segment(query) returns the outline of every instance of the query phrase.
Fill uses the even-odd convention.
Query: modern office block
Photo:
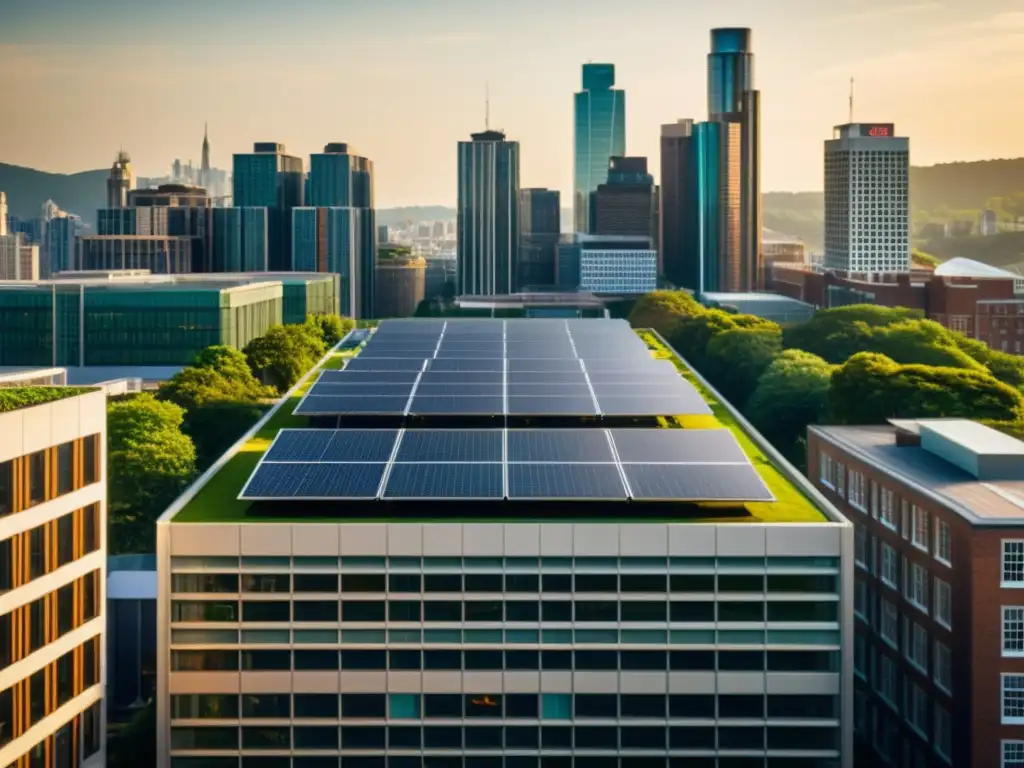
[[[270,269],[280,271],[291,269],[292,258],[290,250],[291,242],[289,235],[292,208],[302,206],[304,202],[303,164],[301,158],[286,154],[284,145],[273,143],[257,142],[251,154],[235,154],[233,164],[233,205],[237,207],[262,207],[268,209],[268,257]]]
[[[75,269],[86,271],[125,270],[145,269],[155,274],[183,274],[193,272],[197,266],[193,238],[152,235],[113,235],[79,237],[76,243]]]
[[[158,521],[158,621],[157,768],[214,760],[226,764],[274,751],[299,765],[431,765],[604,768],[743,765],[852,766],[852,527],[798,471],[791,467],[710,388],[758,451],[757,469],[730,429],[659,429],[656,413],[701,415],[705,427],[714,421],[705,398],[666,360],[658,361],[624,320],[442,320],[384,320],[342,371],[324,359],[300,403],[285,398],[269,423],[288,423],[256,452],[227,454]]]
[[[590,197],[607,178],[609,162],[612,157],[625,155],[625,91],[615,88],[615,69],[613,64],[601,63],[589,63],[582,66],[582,90],[574,95],[574,231],[584,233],[592,232]]]
[[[653,176],[647,172],[647,159],[642,157],[612,157],[609,162],[607,181],[599,185],[595,193],[591,197],[591,232],[596,235],[621,235],[656,239],[657,209]]]
[[[0,575],[0,764],[17,768],[56,766],[71,768],[101,768],[105,765],[104,658],[105,613],[104,599],[106,523],[106,397],[101,391],[53,389],[49,401],[0,413]]]
[[[893,124],[849,124],[835,127],[835,138],[825,142],[825,266],[850,275],[863,276],[910,271],[909,166],[909,139],[896,136]]]
[[[107,180],[107,208],[128,208],[128,193],[133,183],[133,174],[130,157],[125,151],[119,151]]]
[[[512,293],[520,243],[519,219],[520,213],[520,167],[518,142],[506,140],[504,132],[488,130],[471,135],[471,141],[458,143],[457,288],[459,294],[496,295]]]
[[[1024,724],[1019,703],[1024,691],[1021,657],[1024,652],[1024,519],[1019,493],[1024,474],[1024,443],[978,423],[961,419],[895,419],[883,426],[811,426],[808,431],[808,474],[855,526],[855,586],[854,699],[853,716],[859,764],[914,766],[1012,766],[1024,751]]]
[[[560,191],[543,188],[521,189],[520,196],[520,245],[518,266],[516,272],[516,290],[521,291],[539,288],[549,288],[555,286],[556,250],[560,234]]]
[[[578,290],[598,294],[642,294],[657,290],[657,253],[653,248],[649,237],[614,235],[577,235],[558,245],[558,265],[559,287],[565,290]]]
[[[661,172],[660,179],[660,240],[662,260],[662,274],[673,286],[694,289],[699,285],[700,275],[697,258],[692,246],[692,234],[697,228],[697,209],[692,167],[693,159],[692,140],[694,120],[685,119],[661,126],[660,153]]]
[[[46,230],[44,250],[46,251],[46,270],[41,270],[40,277],[44,279],[57,272],[70,270],[75,268],[76,238],[82,230],[81,218],[75,216],[63,216],[51,220],[48,224]]]
[[[270,245],[269,222],[271,211],[263,207],[231,207],[212,209],[212,272],[241,272],[264,271],[269,269],[269,249]]]
[[[39,246],[25,243],[21,233],[17,233],[0,236],[0,280],[38,280],[40,268],[39,259]]]

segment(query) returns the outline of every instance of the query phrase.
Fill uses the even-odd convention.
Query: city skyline
[[[572,107],[566,95],[577,90],[581,63],[604,60],[616,65],[617,86],[627,90],[628,154],[656,158],[661,124],[704,112],[707,32],[714,26],[752,26],[758,42],[758,83],[765,95],[763,118],[763,191],[822,189],[821,145],[834,125],[846,122],[849,77],[858,80],[854,120],[896,122],[914,141],[914,165],[1023,155],[1015,129],[1021,107],[1000,95],[1024,72],[1024,16],[1007,0],[981,0],[971,5],[915,0],[895,4],[868,0],[828,11],[808,0],[787,0],[785,7],[762,8],[746,0],[713,9],[649,0],[627,11],[604,2],[590,3],[585,17],[574,2],[546,3],[544,15],[530,14],[535,0],[510,8],[473,9],[465,0],[442,0],[428,10],[397,0],[362,8],[305,0],[284,13],[268,2],[249,3],[243,16],[231,0],[209,7],[187,0],[170,9],[128,10],[122,0],[105,0],[85,6],[54,0],[44,8],[19,8],[10,0],[0,0],[5,22],[0,34],[0,71],[14,72],[8,94],[27,118],[0,125],[0,161],[58,173],[105,167],[121,145],[132,154],[138,175],[161,175],[174,157],[199,159],[204,122],[210,122],[211,164],[222,168],[256,141],[279,141],[300,157],[307,157],[329,140],[346,141],[376,162],[379,206],[455,204],[455,143],[484,121],[485,81],[490,80],[491,123],[519,139],[523,148],[523,185],[559,189],[567,201],[572,187]],[[290,107],[261,97],[276,80],[287,86]],[[523,37],[545,52],[543,57],[521,58]],[[962,123],[947,119],[950,113],[973,115]],[[232,38],[246,44],[224,44],[229,22]],[[154,131],[153,110],[164,110]],[[556,38],[570,24],[574,35]],[[123,93],[141,94],[126,103]]]

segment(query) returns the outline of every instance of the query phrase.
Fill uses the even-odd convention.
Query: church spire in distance
[[[202,152],[201,171],[204,176],[210,171],[210,165],[209,152],[210,150],[208,138],[208,124],[204,122],[204,138],[202,148]]]

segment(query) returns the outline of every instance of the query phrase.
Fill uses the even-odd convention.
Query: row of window
[[[692,750],[786,750],[809,751],[838,749],[839,729],[834,727],[758,726],[615,726],[482,726],[472,727],[450,726],[313,726],[264,726],[234,727],[213,726],[171,728],[171,747],[177,750],[244,750],[333,749],[357,750],[412,749],[508,749],[517,750],[546,749],[663,751],[667,749]]]
[[[340,602],[340,621],[345,622],[574,622],[598,623],[631,622],[832,622],[838,621],[838,603],[834,601],[623,601],[559,601],[549,600],[495,601],[443,601],[394,600],[388,601],[349,601]],[[241,601],[241,622],[339,622],[339,602],[335,600]],[[177,601],[172,602],[171,622],[239,622],[239,603],[235,601]]]
[[[20,736],[45,717],[99,681],[99,637],[93,637],[36,672],[29,677],[0,692],[0,748]]]
[[[172,717],[176,719],[230,719],[247,718],[282,719],[411,719],[493,717],[557,720],[587,718],[792,719],[838,719],[839,697],[825,695],[653,694],[570,694],[566,693],[482,694],[420,694],[416,693],[386,694],[283,694],[193,694],[172,696]]]
[[[172,670],[179,671],[295,670],[495,670],[518,670],[689,671],[735,671],[836,672],[840,669],[838,651],[696,650],[692,651],[536,650],[507,651],[497,650],[346,650],[331,650],[172,650]]]
[[[22,586],[59,568],[99,549],[101,539],[99,505],[93,504],[65,515],[0,542],[0,593]]]
[[[924,693],[914,686],[917,693],[905,694],[913,699],[913,723],[907,718],[908,725],[915,735],[902,740],[902,762],[899,748],[900,736],[900,722],[891,713],[869,701],[862,691],[856,691],[854,699],[854,732],[891,764],[907,768],[927,768],[935,763],[929,763],[927,751],[931,750],[945,763],[952,765],[952,722],[948,711],[937,704],[931,710]],[[931,725],[931,737],[926,734],[929,720]]]
[[[869,534],[864,526],[856,526],[855,531],[855,565],[877,576],[883,584],[902,595],[906,601],[925,614],[931,614],[939,625],[952,629],[952,601],[951,584],[937,576],[933,580],[934,586],[930,596],[930,577],[927,569],[911,560],[884,541]],[[855,609],[861,600],[861,592],[867,588],[866,582],[859,580],[856,587],[857,591]]]
[[[100,571],[95,570],[62,587],[8,613],[0,615],[0,670],[20,660],[98,616],[101,598]]]
[[[171,768],[440,768],[839,768],[839,759],[812,757],[763,757],[741,756],[703,757],[670,757],[637,755],[619,756],[523,755],[464,755],[440,754],[421,756],[336,756],[312,755],[289,757],[285,756],[249,755],[239,758],[235,756],[171,757]],[[1020,768],[1016,764],[1007,768]]]
[[[23,511],[96,482],[100,476],[100,454],[99,435],[97,434],[32,453],[18,458],[0,462],[0,517]]]
[[[462,593],[594,593],[660,593],[673,592],[712,593],[716,591],[732,593],[837,593],[837,576],[808,574],[667,574],[641,574],[591,573],[585,574],[463,573],[343,573],[334,573],[256,573],[250,574],[224,573],[175,573],[172,577],[172,591],[176,593],[285,593],[292,592],[347,593]]]
[[[90,758],[99,751],[101,743],[101,702],[96,702],[87,709],[74,717],[54,733],[43,739],[14,761],[8,768],[50,768],[54,766],[61,768],[79,768]]]
[[[946,565],[951,565],[952,536],[949,525],[938,517],[934,517],[934,530],[930,535],[929,526],[929,514],[927,510],[903,499],[898,498],[895,492],[866,477],[863,473],[852,469],[847,470],[843,463],[824,451],[819,451],[819,482],[848,501],[850,506],[873,517],[894,532],[898,532],[920,550],[933,554],[936,560]]]

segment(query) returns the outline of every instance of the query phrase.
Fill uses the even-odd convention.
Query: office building
[[[130,157],[125,151],[119,151],[107,180],[107,208],[123,208],[128,207],[128,193],[132,186],[133,175]]]
[[[539,288],[549,288],[555,285],[557,250],[560,233],[560,191],[543,188],[528,188],[520,191],[520,245],[518,266],[516,272],[516,290],[521,291]]]
[[[46,264],[46,270],[41,270],[40,277],[45,279],[57,272],[74,269],[75,265],[76,245],[76,238],[80,236],[84,230],[80,217],[70,215],[52,219],[47,225],[45,238]],[[118,210],[123,213],[123,208]]]
[[[326,145],[323,152],[311,155],[307,205],[292,217],[293,269],[307,271],[334,271],[342,275],[344,292],[347,298],[343,303],[344,314],[362,319],[375,317],[375,268],[378,232],[375,219],[373,165],[372,161],[357,154],[346,143],[334,142]]]
[[[391,318],[412,317],[426,296],[426,259],[421,256],[413,256],[410,248],[402,246],[380,246],[376,266],[376,300],[375,304],[377,316],[381,318]]]
[[[577,290],[603,295],[637,295],[657,290],[657,255],[649,237],[621,235],[584,235],[578,233],[567,237],[557,246],[558,258],[558,285],[561,290]]]
[[[292,268],[289,231],[291,219],[291,209],[304,205],[304,189],[303,166],[301,158],[286,154],[284,145],[257,141],[251,154],[234,154],[233,177],[233,205],[237,207],[263,207],[268,209],[268,257],[271,270],[282,271]]]
[[[657,209],[653,176],[647,172],[647,159],[642,157],[612,157],[609,162],[607,181],[599,185],[595,193],[591,197],[591,230],[594,235],[619,235],[647,237],[654,241],[656,237]]]
[[[591,197],[607,179],[610,158],[625,156],[625,91],[615,88],[615,69],[612,63],[589,63],[582,66],[582,90],[574,95],[574,232],[591,233]]]
[[[389,243],[390,241],[389,227],[386,225],[378,225],[377,230],[378,246]]]
[[[121,275],[114,273],[64,273],[48,281],[0,283],[0,366],[39,367],[66,366],[184,366],[204,347],[220,344],[241,348],[275,324],[302,322],[308,314],[338,314],[338,281],[334,275],[283,273],[174,275]]]
[[[835,127],[834,139],[825,142],[825,267],[850,275],[868,277],[883,273],[906,272],[910,269],[909,168],[909,139],[896,136],[893,124],[848,124]]]
[[[145,269],[155,274],[183,274],[197,271],[198,265],[193,247],[194,238],[153,235],[116,235],[108,236],[98,235],[77,238],[75,269],[84,271],[123,270]]]
[[[102,391],[58,388],[38,391],[45,401],[27,407],[5,407],[0,414],[0,570],[0,764],[14,768],[57,766],[64,768],[101,768],[105,767],[104,658],[105,611],[103,603],[106,539],[106,397]]]
[[[264,207],[230,207],[212,209],[211,272],[253,272],[269,270],[269,209]]]
[[[1024,723],[1020,703],[1024,694],[1024,667],[1024,517],[1020,495],[1024,473],[1024,444],[981,424],[961,419],[895,419],[883,426],[811,426],[808,431],[808,474],[855,526],[854,655],[855,694],[853,711],[858,763],[937,768],[941,766],[1012,766],[1024,753]]]
[[[0,190],[0,237],[6,236],[8,233],[8,207],[5,193]]]
[[[0,236],[0,280],[39,280],[39,246],[25,244],[21,232]]]
[[[531,319],[385,320],[343,371],[315,372],[304,401],[283,400],[273,421],[307,429],[285,429],[234,454],[172,505],[158,523],[158,626],[157,768],[190,758],[233,760],[250,750],[279,749],[301,764],[408,765],[601,766],[852,765],[852,527],[813,486],[751,430],[743,436],[757,446],[758,469],[729,429],[659,429],[664,414],[700,414],[701,424],[715,423],[704,397],[674,367],[682,361],[657,360],[624,320]],[[358,400],[363,416],[342,413]]]
[[[435,298],[446,295],[453,296],[457,294],[457,282],[458,278],[457,259],[454,253],[442,254],[426,257],[426,282],[425,293],[427,298]]]
[[[458,294],[496,295],[512,293],[520,242],[519,218],[520,214],[520,163],[518,142],[508,141],[502,131],[487,130],[471,135],[471,141],[458,142],[457,289]]]
[[[662,125],[660,143],[660,224],[661,264],[660,274],[673,286],[698,290],[700,275],[697,255],[693,247],[698,220],[693,167],[694,157],[691,140],[694,120],[682,119],[674,123]]]

